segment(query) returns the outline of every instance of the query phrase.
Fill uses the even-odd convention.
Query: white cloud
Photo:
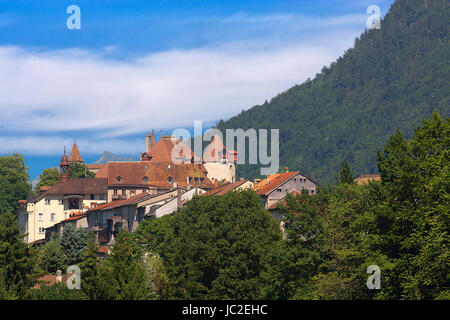
[[[75,131],[92,130],[97,133],[86,144],[85,153],[95,149],[97,153],[106,150],[123,154],[140,150],[129,146],[129,142],[115,138],[122,135],[148,131],[152,128],[170,128],[192,125],[194,120],[210,121],[228,117],[242,110],[263,102],[314,75],[348,49],[362,28],[329,28],[300,42],[279,43],[274,39],[265,39],[259,43],[246,41],[240,43],[236,42],[188,50],[173,50],[154,53],[133,61],[122,61],[110,60],[99,54],[75,48],[66,50],[45,52],[16,47],[0,47],[0,126],[16,137],[13,144],[10,138],[0,137],[0,153],[25,150],[29,153],[59,153],[64,140],[57,137],[62,131]],[[321,22],[341,26],[361,18],[344,16],[332,18]],[[39,134],[44,132],[55,138],[38,138]]]
[[[0,136],[0,152],[9,154],[16,153],[39,155],[45,155],[54,154],[61,155],[63,152],[63,147],[66,146],[67,154],[69,154],[73,143],[73,138],[62,138],[58,136],[39,137],[37,136],[10,137],[4,137]],[[77,139],[77,144],[82,155],[91,154],[97,155],[105,151],[111,151],[117,154],[136,155],[136,156],[145,149],[145,137],[141,139],[126,140],[115,138],[110,139],[98,138],[94,140],[85,138]]]

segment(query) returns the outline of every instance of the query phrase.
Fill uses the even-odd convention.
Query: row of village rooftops
[[[236,151],[227,151],[218,137],[213,138],[211,143],[206,149],[209,159],[203,159],[202,163],[184,163],[175,165],[170,160],[172,149],[181,141],[172,136],[163,136],[157,143],[154,134],[146,138],[146,152],[142,153],[140,162],[112,162],[102,165],[88,165],[88,169],[96,173],[96,178],[88,179],[70,179],[68,173],[70,162],[84,163],[78,148],[75,142],[69,157],[63,155],[60,165],[60,182],[55,185],[42,188],[40,194],[35,198],[31,192],[27,200],[22,200],[18,215],[22,233],[26,234],[25,241],[29,243],[38,243],[61,231],[68,222],[96,233],[99,243],[107,245],[113,243],[118,228],[125,228],[133,232],[143,219],[153,216],[159,217],[173,213],[196,195],[222,195],[230,191],[253,188],[261,197],[265,207],[281,222],[281,217],[277,210],[277,204],[285,198],[287,194],[299,192],[306,188],[312,195],[317,192],[318,185],[311,179],[299,171],[290,172],[287,167],[284,172],[268,176],[262,180],[249,181],[242,179],[236,182],[235,173]],[[380,179],[374,176],[370,179]]]

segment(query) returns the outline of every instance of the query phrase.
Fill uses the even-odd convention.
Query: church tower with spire
[[[60,182],[67,182],[69,179],[69,163],[68,158],[66,154],[66,149],[64,146],[64,154],[61,159],[60,168]]]
[[[79,163],[84,164],[84,160],[82,159],[81,155],[77,146],[76,139],[74,139],[74,143],[70,154],[68,160],[69,163]]]

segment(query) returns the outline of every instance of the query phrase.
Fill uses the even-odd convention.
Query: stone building
[[[314,194],[317,192],[318,186],[314,181],[299,171],[289,172],[288,168],[285,168],[285,173],[279,173],[268,176],[257,183],[255,185],[252,189],[258,193],[263,200],[264,208],[272,212],[272,213],[278,220],[282,220],[276,209],[279,202],[285,198],[290,193],[300,192],[304,189],[308,190],[310,194]]]

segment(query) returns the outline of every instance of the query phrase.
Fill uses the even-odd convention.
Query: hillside
[[[376,172],[376,151],[382,148],[388,137],[398,129],[408,136],[412,134],[414,128],[431,115],[433,110],[439,110],[443,118],[449,115],[449,103],[450,81],[448,32],[450,12],[448,0],[397,0],[383,19],[380,30],[368,30],[355,40],[354,46],[313,79],[293,87],[264,104],[255,106],[226,121],[220,121],[216,126],[222,130],[228,128],[280,128],[280,165],[303,171],[322,183],[331,182],[343,160],[347,159],[356,174]],[[257,166],[238,166],[238,176],[254,177],[259,174]]]

